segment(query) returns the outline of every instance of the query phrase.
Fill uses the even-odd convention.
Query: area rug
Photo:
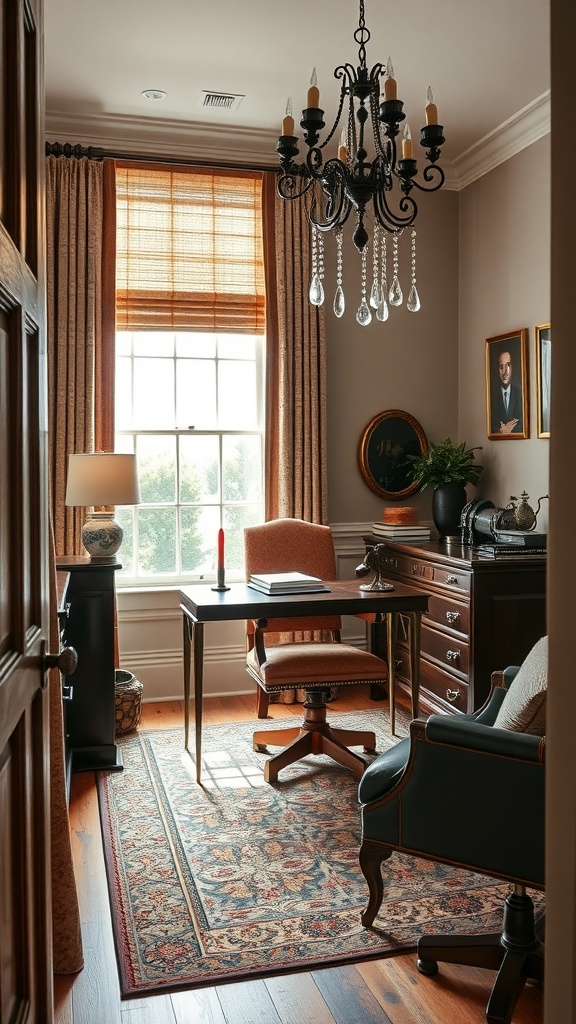
[[[358,865],[360,818],[354,777],[322,754],[285,769],[274,787],[263,782],[262,768],[266,755],[252,751],[253,722],[204,727],[203,786],[196,785],[193,759],[183,750],[183,729],[145,731],[119,739],[125,771],[99,774],[98,785],[105,855],[122,997],[227,982],[392,955],[412,949],[423,932],[477,931],[500,927],[507,887],[472,873],[395,853],[384,865],[385,898],[373,931],[362,927],[359,916],[367,901],[367,887]],[[331,714],[332,722],[346,728],[376,728],[379,752],[391,745],[387,712],[380,710],[355,714]]]

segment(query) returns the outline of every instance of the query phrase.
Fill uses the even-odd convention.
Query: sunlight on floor
[[[249,764],[244,765],[230,764],[230,754],[225,750],[206,752],[202,758],[203,769],[202,776],[202,787],[208,790],[259,788],[267,785],[263,777],[262,767]],[[181,760],[185,768],[190,775],[195,774],[195,763],[188,753],[183,752]]]

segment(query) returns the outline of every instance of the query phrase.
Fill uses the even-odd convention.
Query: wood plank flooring
[[[55,1024],[457,1024],[485,1024],[485,1008],[495,976],[492,971],[441,964],[436,978],[419,976],[413,954],[340,967],[124,1001],[120,998],[101,839],[94,773],[78,773],[73,776],[70,808],[73,854],[79,895],[84,945],[85,967],[78,975],[55,977]],[[207,698],[204,703],[204,723],[254,720],[255,697],[235,698]],[[167,728],[183,725],[183,702],[144,704],[141,728]],[[513,1018],[514,1024],[543,1024],[543,993],[538,986],[528,983],[521,995]],[[364,686],[342,690],[329,715],[333,722],[342,711],[377,709]],[[301,717],[301,706],[276,704],[270,707],[270,718]]]

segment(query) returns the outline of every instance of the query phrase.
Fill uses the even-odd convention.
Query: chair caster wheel
[[[419,959],[417,961],[417,968],[420,973],[426,976],[435,976],[438,972],[438,964],[435,960]]]
[[[267,744],[262,744],[256,743],[253,745],[253,749],[255,752],[264,753],[268,753],[268,749],[266,745]]]

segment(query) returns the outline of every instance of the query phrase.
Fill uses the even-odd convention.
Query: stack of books
[[[544,557],[547,552],[547,535],[528,531],[506,531],[498,530],[494,542],[488,542],[475,546],[475,553],[481,556],[493,558],[524,557]]]
[[[430,527],[418,524],[414,525],[401,525],[382,522],[377,522],[372,524],[372,532],[376,537],[402,543],[419,542],[430,541]]]
[[[321,578],[296,571],[273,573],[251,574],[248,586],[253,589],[270,596],[305,593],[328,592],[328,589]]]

